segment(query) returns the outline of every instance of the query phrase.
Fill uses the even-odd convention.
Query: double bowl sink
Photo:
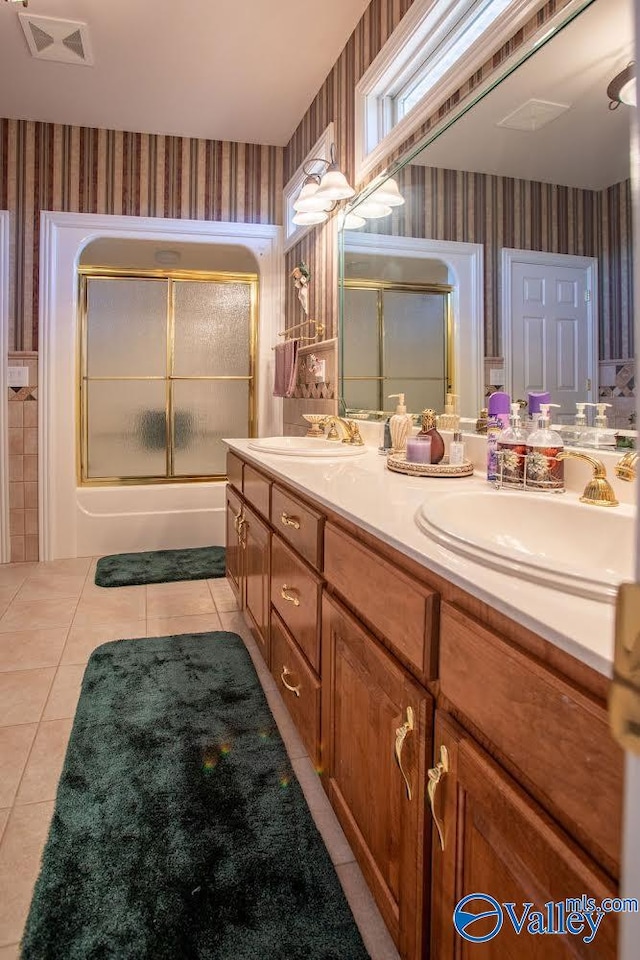
[[[614,603],[619,583],[634,579],[635,535],[635,509],[624,505],[610,509],[587,506],[568,496],[464,488],[440,493],[418,507],[415,519],[420,530],[431,539],[450,550],[480,564],[522,579],[601,602]],[[366,447],[307,437],[268,437],[251,440],[248,447],[265,453],[292,457],[335,458],[355,457],[367,452]]]

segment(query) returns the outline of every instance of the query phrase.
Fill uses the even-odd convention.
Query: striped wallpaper
[[[599,260],[600,286],[600,360],[633,356],[633,313],[630,182],[622,183],[600,192],[489,175],[408,165],[397,177],[406,205],[396,209],[391,217],[369,223],[364,229],[370,232],[441,240],[480,243],[484,245],[485,292],[485,355],[501,356],[500,327],[501,251],[503,247],[595,257]]]
[[[41,210],[280,224],[282,219],[283,150],[276,147],[94,129],[6,119],[0,121],[0,208],[11,212],[13,258],[11,265],[10,311],[10,350],[37,351],[39,218]]]
[[[402,216],[406,219],[407,236],[485,243],[486,317],[485,349],[488,356],[500,355],[499,324],[500,248],[504,246],[600,257],[601,286],[600,355],[603,360],[633,356],[631,213],[629,183],[618,185],[600,194],[551,185],[450,171],[411,167],[398,177],[402,191],[415,193],[405,215],[399,215],[391,228],[379,221],[370,228],[375,232],[402,232]],[[335,124],[340,167],[353,183],[354,167],[354,91],[356,84],[412,3],[401,0],[373,0],[284,151],[285,181],[289,179],[331,119]],[[546,0],[536,15],[449,99],[398,151],[384,160],[385,167],[419,142],[429,129],[492,73],[528,38],[544,28],[546,21],[568,4],[570,0]],[[318,265],[329,261],[333,233],[325,224],[303,239],[306,261],[316,278],[322,275]],[[326,295],[328,337],[337,329],[337,302]],[[289,272],[300,258],[297,246],[286,257]],[[295,322],[287,307],[287,325]]]

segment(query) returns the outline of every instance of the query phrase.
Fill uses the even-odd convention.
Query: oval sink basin
[[[365,446],[354,446],[335,441],[331,441],[321,438],[285,436],[274,437],[256,438],[249,442],[249,447],[266,453],[287,456],[318,458],[338,458],[358,456],[367,451]]]
[[[622,581],[634,579],[635,511],[630,507],[605,508],[585,505],[555,495],[543,496],[485,490],[446,494],[422,505],[416,516],[417,525],[431,538],[450,549],[475,561],[515,576],[553,588],[603,602],[614,602],[618,586]]]

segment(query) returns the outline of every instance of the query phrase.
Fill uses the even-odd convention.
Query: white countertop
[[[560,592],[481,565],[438,544],[419,529],[415,521],[416,512],[423,502],[458,489],[487,489],[486,479],[480,474],[462,479],[415,478],[394,473],[386,469],[386,461],[375,448],[367,447],[362,456],[335,461],[267,454],[249,447],[249,439],[225,440],[230,448],[344,518],[353,522],[435,573],[445,578],[605,675],[612,675],[614,605]],[[563,496],[578,499],[575,492],[567,491]]]

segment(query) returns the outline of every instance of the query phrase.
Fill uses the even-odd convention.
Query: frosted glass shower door
[[[167,355],[167,280],[128,278],[92,278],[86,279],[85,374],[83,381],[83,412],[84,470],[87,478],[115,479],[166,475],[167,459],[166,400]]]
[[[171,412],[174,436],[172,470],[174,476],[197,475],[220,475],[225,473],[226,449],[222,442],[223,436],[246,436],[252,403],[252,388],[253,288],[245,282],[206,282],[177,280],[174,286],[174,337]],[[181,435],[181,423],[185,425]]]
[[[87,267],[81,290],[82,316],[81,375],[81,482],[158,481],[224,477],[226,453],[223,436],[253,436],[255,395],[254,378],[257,278],[249,275],[205,274],[156,277],[102,274]]]
[[[383,296],[384,335],[383,342],[383,366],[388,394],[405,393],[407,408],[415,412],[428,408],[443,410],[447,386],[447,296],[440,293],[431,293],[385,290]]]

